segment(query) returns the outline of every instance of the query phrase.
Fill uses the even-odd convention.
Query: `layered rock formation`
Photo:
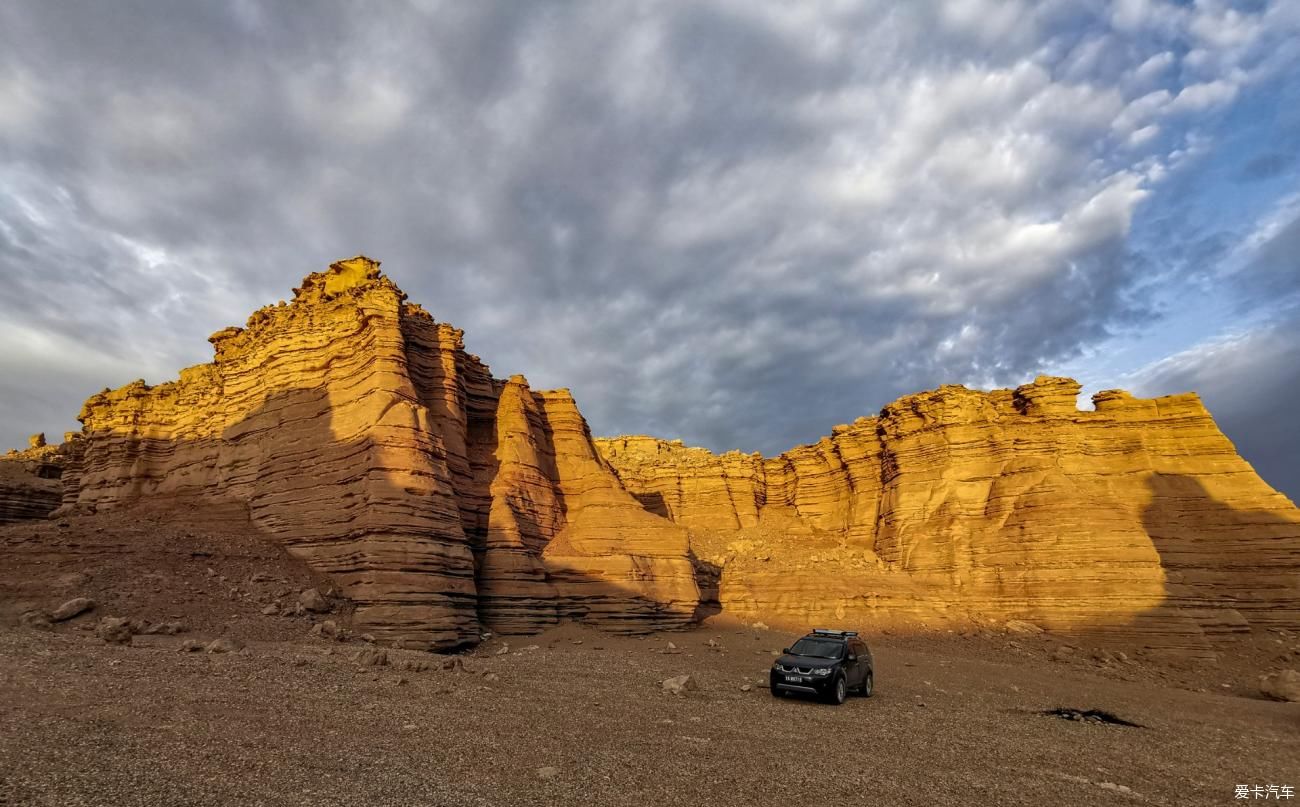
[[[514,631],[537,630],[561,614],[628,631],[677,626],[690,618],[697,601],[683,528],[645,513],[597,456],[584,423],[567,391],[533,393],[520,376],[503,383],[463,347],[461,331],[434,320],[378,271],[378,263],[359,256],[307,277],[291,302],[260,309],[241,327],[214,333],[215,362],[183,370],[178,381],[151,387],[141,381],[91,397],[80,414],[84,433],[67,474],[64,507],[85,510],[120,507],[142,499],[228,501],[246,504],[253,521],[316,570],[327,574],[356,605],[355,624],[383,640],[415,647],[446,648],[475,642],[483,625]]]
[[[80,435],[68,435],[69,441],[65,446],[48,446],[43,433],[30,437],[28,449],[12,450],[0,457],[0,524],[9,522],[46,517],[60,505],[63,488],[61,478],[68,454],[72,449],[71,440]]]
[[[1117,390],[1094,395],[1095,412],[1076,409],[1080,385],[1070,379],[1041,378],[1016,390],[976,391],[954,385],[902,398],[876,416],[835,428],[829,437],[773,458],[709,451],[639,436],[597,440],[597,447],[644,507],[689,528],[695,554],[719,576],[718,604],[728,613],[773,622],[846,621],[871,624],[972,619],[1029,619],[1049,627],[1079,630],[1102,628],[1158,645],[1198,651],[1215,632],[1300,624],[1300,511],[1253,473],[1192,393],[1143,401]]]
[[[388,642],[433,649],[472,644],[484,629],[530,633],[568,617],[627,632],[682,626],[704,607],[774,624],[847,623],[861,626],[1027,619],[1051,628],[1106,631],[1197,653],[1219,632],[1300,625],[1300,513],[1241,460],[1193,394],[1141,401],[1117,390],[1094,395],[1095,411],[1077,410],[1078,383],[1047,377],[1018,389],[983,392],[950,386],[906,397],[811,444],[772,458],[734,452],[721,455],[643,436],[593,440],[568,390],[535,392],[521,375],[502,381],[464,348],[462,333],[410,303],[374,262],[359,256],[307,277],[290,302],[260,309],[245,324],[213,334],[214,362],[181,371],[179,380],[152,387],[141,381],[93,396],[82,410],[83,433],[58,448],[36,446],[0,462],[0,519],[44,515],[60,489],[65,510],[117,509],[140,501],[234,505],[248,510],[252,522],[355,602],[355,627]]]

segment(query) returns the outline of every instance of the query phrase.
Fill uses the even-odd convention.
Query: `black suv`
[[[842,704],[851,690],[865,697],[872,696],[874,681],[874,663],[869,648],[855,631],[816,629],[783,651],[783,655],[773,664],[770,673],[770,689],[773,696],[780,697],[791,692],[814,694],[833,704]]]

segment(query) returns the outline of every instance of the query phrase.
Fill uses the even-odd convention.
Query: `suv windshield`
[[[791,654],[796,655],[834,659],[840,658],[843,646],[842,642],[821,639],[801,638],[790,649]]]

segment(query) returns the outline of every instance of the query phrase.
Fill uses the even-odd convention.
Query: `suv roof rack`
[[[858,631],[850,631],[827,629],[813,629],[812,633],[816,635],[842,637],[851,637],[858,636]]]

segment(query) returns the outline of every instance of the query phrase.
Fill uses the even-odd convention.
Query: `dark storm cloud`
[[[1214,338],[1158,362],[1138,374],[1139,393],[1155,395],[1196,389],[1222,429],[1268,483],[1300,503],[1300,429],[1296,428],[1294,402],[1300,397],[1300,215],[1294,215],[1264,234],[1248,262],[1235,276],[1236,307],[1243,321],[1255,323],[1230,335]]]
[[[1146,375],[1138,389],[1141,394],[1154,395],[1196,389],[1222,430],[1231,438],[1240,452],[1275,489],[1287,494],[1294,502],[1300,502],[1300,431],[1296,427],[1293,403],[1300,393],[1300,309],[1293,309],[1288,316],[1268,325],[1228,338],[1215,340],[1156,364]]]
[[[895,396],[947,382],[1015,384],[1152,315],[1131,288],[1142,266],[1126,244],[1133,212],[1177,158],[1149,130],[1186,125],[1187,115],[1230,99],[1267,37],[1285,34],[1267,11],[1215,21],[1211,10],[1173,9],[1167,18],[1113,19],[1085,4],[866,4],[848,9],[797,4],[424,3],[384,9],[326,2],[298,8],[247,1],[228,5],[11,3],[0,8],[0,334],[8,353],[0,358],[0,443],[39,428],[61,432],[88,392],[142,375],[156,382],[209,357],[206,335],[285,295],[303,274],[360,251],[379,259],[411,297],[467,331],[467,343],[501,374],[524,372],[536,386],[570,386],[597,433],[652,432],[722,449],[779,451],[879,407]],[[1171,42],[1197,41],[1204,63],[1174,71]]]

